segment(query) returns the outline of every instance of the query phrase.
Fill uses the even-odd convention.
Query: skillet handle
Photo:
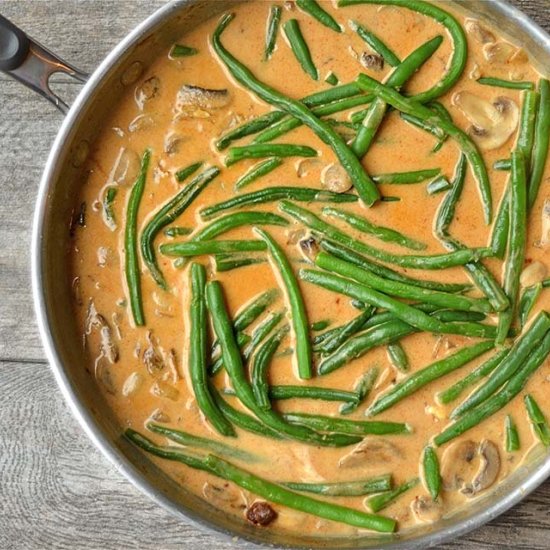
[[[86,82],[88,75],[60,58],[45,48],[28,36],[20,29],[0,14],[0,70],[11,76],[50,101],[60,110],[64,113],[68,112],[69,106],[49,88],[49,80],[52,74],[59,72],[65,73],[81,82]]]

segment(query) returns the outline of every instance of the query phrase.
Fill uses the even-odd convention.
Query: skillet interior
[[[193,26],[211,15],[225,11],[231,4],[231,0],[176,0],[162,9],[134,31],[103,63],[82,92],[64,123],[52,151],[41,185],[34,226],[33,263],[33,285],[40,327],[48,356],[62,390],[83,426],[98,446],[134,484],[180,517],[187,518],[229,534],[268,544],[317,548],[367,548],[387,542],[389,547],[424,548],[472,529],[491,519],[518,501],[550,474],[550,460],[544,456],[533,457],[529,464],[518,469],[494,491],[464,510],[432,527],[425,527],[402,533],[395,539],[380,536],[358,539],[322,539],[309,536],[295,537],[273,537],[269,531],[256,529],[244,522],[238,523],[173,482],[138,450],[120,438],[120,428],[97,389],[94,381],[82,366],[84,362],[81,339],[71,315],[71,290],[65,267],[67,251],[70,245],[68,226],[78,189],[83,180],[81,155],[95,138],[105,114],[114,107],[111,98],[120,96],[124,87],[120,76],[136,61],[146,67],[163,50],[183,34],[187,26]],[[499,1],[460,0],[455,3],[467,11],[482,15],[516,42],[528,49],[535,66],[550,66],[550,38],[533,28],[525,16]]]

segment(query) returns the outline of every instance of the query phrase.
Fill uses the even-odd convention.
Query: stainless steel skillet
[[[543,457],[536,458],[493,493],[467,510],[445,521],[431,531],[423,530],[406,533],[397,539],[326,540],[307,535],[300,537],[273,537],[265,530],[259,531],[226,516],[175,485],[140,453],[129,447],[119,437],[120,429],[105,404],[99,399],[93,383],[82,367],[82,354],[79,339],[70,314],[70,284],[64,269],[69,238],[67,225],[78,189],[82,167],[89,147],[99,129],[104,116],[113,106],[112,98],[120,96],[125,86],[131,84],[132,76],[148,65],[160,51],[185,32],[185,28],[226,9],[230,3],[225,1],[189,1],[180,0],[168,4],[141,25],[109,55],[92,76],[68,114],[52,149],[41,184],[35,216],[33,247],[33,287],[39,323],[47,354],[61,389],[86,431],[99,447],[135,485],[179,516],[191,519],[206,527],[270,544],[310,547],[356,548],[383,545],[387,547],[422,548],[439,543],[481,525],[515,503],[545,479],[550,474],[550,462]],[[550,66],[550,38],[517,11],[500,1],[464,1],[457,3],[490,19],[511,36],[524,44],[534,58],[542,65]],[[41,66],[48,54],[33,46],[19,55],[25,64],[10,68],[11,72],[27,68],[29,72],[17,74],[22,79],[38,67],[45,70],[35,81],[36,87],[43,86],[50,68]],[[85,75],[52,57],[53,68],[63,69],[84,79]],[[0,45],[4,45],[5,35],[3,30]]]

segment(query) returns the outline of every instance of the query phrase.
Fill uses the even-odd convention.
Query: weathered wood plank
[[[0,405],[0,549],[68,548],[101,549],[138,548],[235,549],[250,547],[210,535],[176,520],[133,488],[100,454],[87,439],[65,405],[45,361],[33,319],[29,271],[30,228],[37,184],[50,146],[62,118],[53,107],[0,74],[0,184],[4,199],[0,204],[0,304],[0,382],[3,396]],[[160,0],[2,0],[0,11],[53,50],[87,70],[92,70],[115,44],[140,21],[164,2]],[[542,550],[549,547],[550,525],[550,482],[542,487],[513,510],[470,535],[442,547],[473,550],[516,549]],[[516,4],[550,30],[550,2],[546,0],[514,0]],[[63,84],[61,92],[71,98],[79,88],[73,84]]]

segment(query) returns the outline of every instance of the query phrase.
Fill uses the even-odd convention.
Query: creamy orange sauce
[[[489,354],[428,385],[375,418],[410,423],[413,434],[367,437],[391,442],[400,451],[388,460],[365,460],[349,467],[339,467],[339,460],[354,449],[319,448],[290,440],[269,440],[239,429],[237,439],[223,438],[203,419],[195,400],[188,371],[189,337],[189,270],[175,268],[171,259],[157,252],[161,242],[185,241],[187,237],[167,238],[161,231],[155,242],[159,266],[168,281],[169,291],[159,289],[141,262],[141,281],[147,326],[135,327],[131,318],[124,273],[124,225],[127,203],[140,158],[146,148],[152,148],[152,160],[138,217],[140,232],[156,210],[180,190],[173,173],[197,161],[223,168],[221,173],[173,225],[198,230],[203,226],[198,210],[236,195],[233,183],[258,161],[246,160],[224,168],[225,153],[216,151],[213,142],[232,126],[272,109],[230,79],[208,43],[217,23],[216,17],[185,33],[180,42],[198,49],[199,55],[174,59],[166,52],[116,101],[102,134],[92,148],[88,175],[76,204],[87,203],[85,226],[76,228],[69,264],[76,292],[74,311],[89,353],[89,363],[85,366],[112,407],[123,429],[130,427],[146,434],[145,423],[152,418],[181,430],[231,444],[259,456],[259,462],[239,465],[270,481],[327,482],[347,481],[391,473],[396,486],[420,474],[421,449],[449,423],[448,415],[461,398],[444,407],[434,397],[483,362]],[[428,18],[406,9],[364,5],[338,9],[325,0],[322,5],[344,26],[344,33],[336,34],[288,2],[283,11],[283,22],[292,17],[298,19],[321,78],[316,83],[302,70],[281,33],[278,37],[276,51],[269,62],[262,61],[265,23],[271,2],[256,1],[234,6],[236,17],[223,36],[224,45],[261,80],[295,99],[329,87],[323,80],[332,69],[343,83],[350,82],[362,71],[382,81],[392,70],[387,63],[381,73],[363,68],[356,56],[372,50],[346,25],[353,18],[376,32],[401,59],[439,33],[445,37],[443,44],[406,86],[408,94],[426,90],[439,80],[445,70],[453,46],[444,28]],[[420,333],[401,340],[410,360],[410,373],[400,373],[389,362],[384,345],[332,373],[304,383],[297,378],[291,354],[280,353],[271,364],[268,377],[272,384],[300,384],[352,390],[360,376],[376,365],[381,372],[373,392],[349,419],[363,420],[366,408],[395,382],[474,341],[464,337]],[[438,167],[451,180],[460,151],[451,139],[434,154],[435,137],[405,123],[394,110],[388,114],[363,164],[370,175]],[[455,441],[489,439],[499,447],[501,463],[498,481],[509,475],[537,442],[521,398],[530,392],[547,412],[550,367],[546,363],[532,376],[524,392],[508,406]],[[369,210],[359,203],[341,205],[379,225],[390,227],[427,244],[426,254],[444,251],[431,230],[443,194],[429,196],[423,183],[411,185],[380,185],[382,194],[400,197],[400,202],[381,202]],[[456,91],[467,91],[490,101],[504,95],[521,106],[521,92],[479,85],[475,80],[479,75],[538,81],[539,75],[521,55],[514,63],[488,63],[479,40],[468,33],[469,54],[467,66],[459,83],[441,99],[458,126],[466,130],[471,124],[451,100]],[[279,185],[320,188],[321,169],[336,161],[333,151],[303,125],[278,141],[312,146],[320,153],[313,163],[287,158],[282,166],[244,189],[242,193]],[[262,291],[282,285],[268,262],[217,274],[212,257],[199,257],[208,268],[208,278],[222,283],[232,316]],[[190,490],[240,518],[256,496],[231,485],[218,497],[212,487],[223,488],[223,481],[179,464],[151,457],[167,473]],[[485,226],[474,178],[469,172],[452,228],[453,235],[470,246],[486,246],[491,228]],[[328,318],[333,328],[357,315],[348,298],[300,281],[310,323]],[[176,116],[176,95],[183,84],[230,91],[230,105],[197,117]],[[278,516],[268,529],[332,536],[357,533],[358,529],[273,505]],[[381,512],[397,520],[400,530],[411,529],[421,521],[411,510],[411,503],[428,492],[421,482]],[[526,262],[545,262],[546,250],[535,244],[541,239],[540,219],[550,173],[547,169],[537,204],[530,214]],[[501,148],[482,152],[489,171],[496,210],[509,174],[490,169],[496,160],[509,157],[516,138],[515,132]],[[298,270],[306,261],[291,236],[304,227],[293,222],[287,227],[267,226]],[[312,400],[277,401],[276,410],[339,416],[339,404]],[[89,325],[90,303],[109,325],[118,354],[115,363],[101,354],[100,332]],[[462,267],[433,272],[406,270],[408,275],[445,282],[469,282]],[[504,418],[511,413],[519,431],[521,450],[508,454],[504,447]],[[470,501],[457,490],[444,490],[440,498],[442,515],[449,515]],[[106,186],[119,188],[113,205],[116,227],[107,226],[101,204]],[[410,253],[395,245],[380,242],[337,221],[328,219],[356,238],[398,254]],[[365,511],[364,497],[337,497],[333,502]],[[223,234],[219,240],[255,238],[249,226]],[[159,86],[153,97],[143,101],[144,83],[154,77]],[[532,315],[550,306],[550,294],[544,290]],[[227,375],[221,373],[213,381],[219,389],[231,387]],[[485,263],[500,278],[503,263],[491,259]],[[267,311],[289,309],[283,294]],[[245,209],[278,212],[276,204],[270,203]],[[121,153],[130,166],[124,178],[118,165]],[[158,358],[158,368],[147,368],[145,356]],[[324,203],[302,205],[318,213]],[[242,408],[235,397],[224,396],[234,407]],[[294,347],[290,336],[279,351]],[[333,117],[348,121],[349,110]],[[165,439],[148,433],[155,442],[167,444]],[[453,442],[437,450],[441,462],[444,452]],[[454,13],[464,25],[464,15]]]

